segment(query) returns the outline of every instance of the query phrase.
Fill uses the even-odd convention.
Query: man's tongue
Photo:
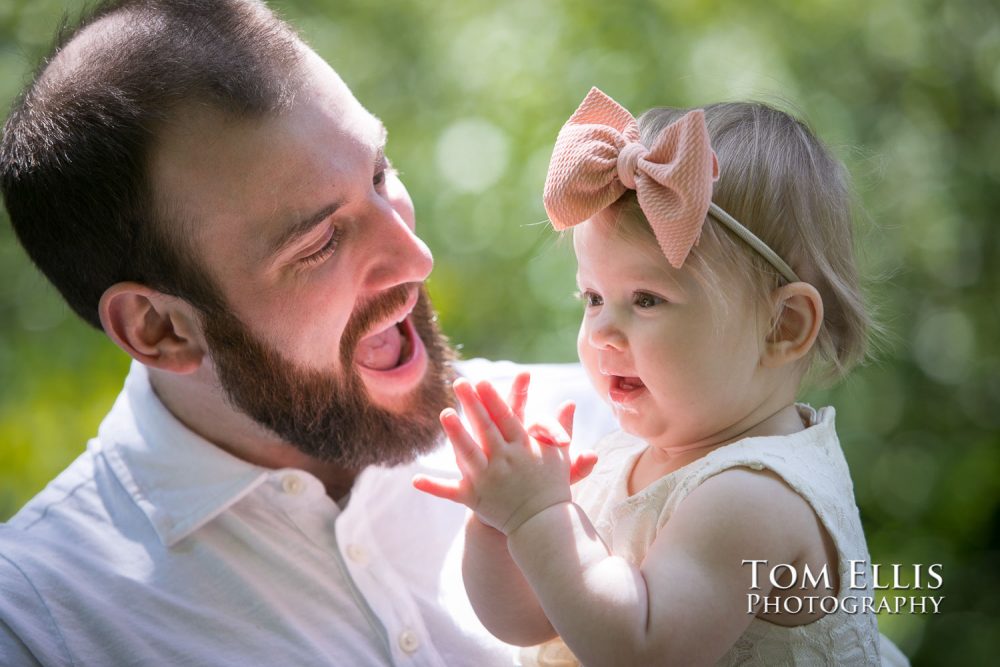
[[[369,369],[380,370],[387,370],[398,365],[402,350],[403,338],[398,326],[393,325],[381,332],[372,335],[360,341],[357,347],[355,358],[358,364]]]

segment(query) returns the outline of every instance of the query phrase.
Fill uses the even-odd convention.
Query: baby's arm
[[[477,544],[489,550],[490,566],[473,565],[468,588],[486,626],[502,637],[548,638],[552,630],[542,621],[538,609],[583,663],[592,666],[626,664],[713,664],[733,644],[754,617],[746,608],[752,570],[741,563],[745,559],[767,560],[773,563],[796,563],[802,556],[803,517],[813,520],[806,503],[771,473],[742,470],[725,471],[703,483],[686,498],[656,537],[640,567],[610,553],[584,512],[571,501],[569,490],[570,465],[565,447],[538,447],[488,384],[480,384],[478,392],[465,382],[455,388],[481,445],[467,433],[456,415],[443,414],[442,421],[456,451],[464,479],[431,489],[432,480],[415,479],[417,487],[470,506],[481,520],[507,537],[506,547],[523,576],[515,576],[495,534]],[[503,611],[490,606],[501,576],[511,586],[502,592]],[[771,587],[762,581],[758,593],[768,596]]]
[[[507,536],[510,552],[537,595],[552,625],[579,659],[588,666],[627,664],[713,664],[732,646],[754,617],[748,610],[747,592],[769,595],[771,583],[761,576],[760,590],[750,591],[751,567],[741,565],[743,559],[765,559],[772,563],[796,563],[802,554],[798,546],[813,517],[803,500],[773,475],[738,469],[721,473],[702,484],[685,499],[654,540],[640,568],[610,553],[579,506],[569,503],[556,504],[531,517]]]
[[[496,636],[512,644],[533,645],[556,636],[534,593],[510,555],[505,534],[474,515],[467,522],[463,575],[470,601],[483,624]],[[538,454],[550,449],[547,459],[556,476],[568,490],[566,469],[563,464],[568,461],[568,481],[572,483],[588,475],[597,459],[590,451],[582,453],[572,460],[567,459],[565,449],[572,431],[574,408],[572,403],[563,404],[558,413],[559,427],[534,426],[525,431],[523,424],[529,377],[526,372],[513,379],[508,407],[489,383],[480,383],[478,391],[466,380],[455,382],[455,391],[482,443],[508,436],[522,447],[536,446]],[[414,485],[419,489],[484,511],[474,483],[489,463],[489,445],[481,448],[468,433],[453,409],[442,412],[441,422],[453,445],[463,479],[456,481],[438,480],[420,476],[414,479]],[[511,493],[512,498],[524,497],[530,491],[524,487]],[[494,473],[503,463],[499,459],[493,463]],[[528,437],[529,430],[536,440]]]
[[[466,527],[466,545],[463,561],[463,576],[468,595],[474,609],[483,624],[493,635],[510,644],[528,646],[545,642],[556,635],[537,598],[524,576],[511,557],[507,545],[507,536],[484,523],[473,514]]]

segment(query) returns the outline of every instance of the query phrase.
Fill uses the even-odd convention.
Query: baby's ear
[[[816,288],[806,282],[794,282],[778,288],[773,291],[771,296],[774,314],[771,328],[767,334],[761,362],[763,366],[775,368],[797,361],[806,356],[814,344],[823,321],[823,307],[822,298]]]

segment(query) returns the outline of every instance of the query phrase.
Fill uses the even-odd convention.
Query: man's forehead
[[[330,64],[307,45],[301,43],[303,74],[300,87],[296,94],[295,103],[320,100],[331,114],[336,114],[340,123],[356,136],[366,138],[372,145],[384,145],[386,137],[386,132],[381,120],[368,111],[355,96],[347,84]]]
[[[334,186],[332,198],[317,201],[312,209],[298,205],[298,202],[289,202],[285,208],[276,211],[275,220],[267,219],[259,221],[256,225],[261,231],[256,235],[259,259],[265,261],[279,253],[290,244],[314,228],[339,209],[344,202],[343,193]],[[372,116],[374,123],[370,125],[373,140],[371,144],[371,163],[362,167],[367,169],[360,177],[367,178],[380,168],[385,159],[384,146],[387,133],[383,124],[376,118]]]
[[[172,113],[170,121],[158,133],[152,157],[156,196],[172,199],[163,203],[187,219],[225,218],[231,241],[243,236],[257,248],[251,253],[259,258],[270,247],[280,243],[286,229],[308,226],[307,221],[337,203],[346,181],[357,178],[371,178],[388,134],[382,122],[360,104],[337,73],[320,57],[303,45],[300,76],[290,104],[276,113],[243,119],[198,101],[189,102]]]
[[[360,143],[375,151],[384,146],[388,134],[383,123],[360,104],[336,72],[313,52],[308,51],[310,61],[289,105],[275,112],[261,115],[242,116],[225,111],[210,102],[194,99],[179,104],[157,131],[151,152],[154,165],[167,162],[182,168],[202,164],[207,156],[224,154],[233,159],[243,159],[244,172],[247,177],[264,162],[273,162],[303,153],[308,148],[311,152],[322,151],[334,156],[347,144]]]

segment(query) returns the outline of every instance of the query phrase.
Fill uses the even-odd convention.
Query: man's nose
[[[416,234],[405,219],[385,199],[374,204],[376,208],[374,224],[368,229],[370,260],[367,266],[366,284],[370,290],[380,291],[405,283],[422,282],[428,277],[433,266],[433,258],[428,247]]]

